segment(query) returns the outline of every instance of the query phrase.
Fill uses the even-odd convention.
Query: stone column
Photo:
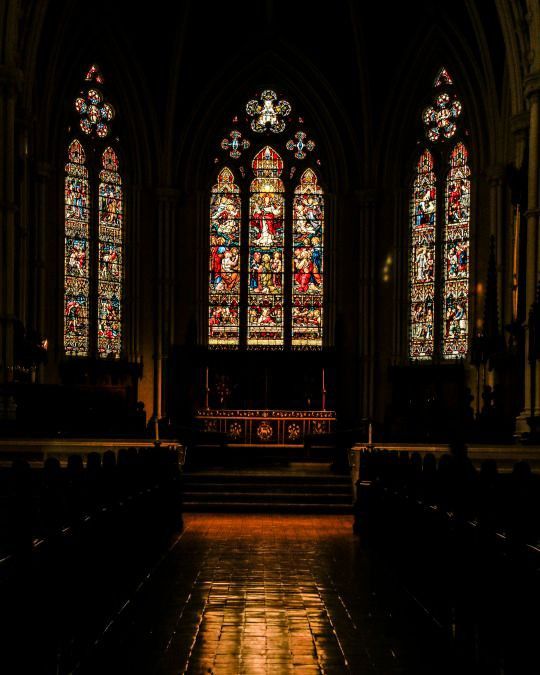
[[[15,405],[13,397],[9,390],[9,384],[13,381],[14,358],[15,285],[16,274],[15,265],[15,166],[16,159],[15,140],[15,121],[16,101],[22,78],[21,72],[13,66],[0,65],[0,420],[15,419]]]
[[[376,365],[375,346],[375,310],[374,305],[375,297],[375,257],[376,257],[374,232],[376,215],[376,194],[374,190],[366,189],[359,192],[359,264],[360,276],[359,301],[359,361],[362,373],[360,411],[361,417],[373,419],[374,413],[374,373]]]
[[[51,172],[51,166],[47,163],[41,162],[36,165],[36,208],[35,213],[36,221],[33,233],[35,240],[33,266],[32,288],[34,297],[32,319],[39,333],[50,341],[51,337],[48,333],[47,316],[47,284],[46,251],[48,236],[48,218],[47,197]],[[45,375],[45,367],[41,365],[38,374],[38,381],[43,382]]]
[[[525,83],[525,94],[529,102],[529,153],[528,176],[528,200],[527,209],[525,213],[527,250],[525,302],[528,311],[534,303],[539,279],[540,241],[538,230],[539,222],[538,185],[539,181],[539,145],[540,99],[540,72],[536,72],[528,77]],[[529,331],[526,325],[525,340],[525,372],[524,409],[516,421],[516,431],[521,434],[537,426],[532,420],[540,416],[540,371],[539,364],[529,362]]]
[[[141,188],[136,185],[126,189],[125,198],[125,221],[127,225],[125,236],[125,286],[124,309],[125,314],[124,339],[125,353],[127,360],[131,363],[140,363],[141,359],[140,348],[140,322],[142,297],[141,292],[141,237],[140,233],[141,211]]]
[[[507,276],[505,271],[511,258],[511,244],[512,240],[510,231],[505,230],[503,191],[505,171],[504,164],[495,164],[488,168],[487,173],[490,190],[490,217],[489,221],[490,233],[495,243],[495,257],[497,288],[498,329],[502,334],[502,328],[511,318],[506,316],[507,308],[505,294]],[[496,371],[485,368],[485,384],[493,387],[496,382]],[[476,280],[481,282],[485,290],[483,294],[484,310],[484,317],[486,312],[485,305],[487,298],[487,273]],[[480,316],[477,309],[477,322]],[[488,270],[489,261],[484,269]],[[489,254],[489,248],[485,251]],[[477,252],[477,262],[479,257]]]
[[[156,293],[154,347],[154,395],[153,416],[155,421],[163,418],[166,410],[166,393],[169,385],[166,378],[170,346],[174,338],[174,313],[175,257],[175,228],[178,193],[175,189],[161,188],[157,191],[158,205],[156,277]]]

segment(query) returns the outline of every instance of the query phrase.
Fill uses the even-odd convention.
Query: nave
[[[475,466],[461,446],[441,455],[364,447],[358,453],[354,505],[349,477],[327,463],[268,463],[181,467],[177,448],[128,448],[87,456],[71,455],[65,463],[51,457],[41,463],[18,460],[0,471],[2,518],[9,526],[1,542],[0,583],[2,631],[1,672],[40,675],[131,673],[359,673],[418,675],[532,675],[537,669],[539,528],[538,521],[538,477],[525,460],[518,461],[510,472],[490,458]]]
[[[77,673],[214,673],[398,673],[414,675],[452,673],[451,653],[442,633],[399,586],[390,571],[365,549],[353,534],[351,516],[333,516],[190,514],[185,517],[185,529],[163,561],[145,581],[124,616],[118,616]]]

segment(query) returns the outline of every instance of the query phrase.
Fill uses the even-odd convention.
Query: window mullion
[[[436,172],[437,190],[436,240],[435,290],[434,335],[435,339],[434,346],[434,359],[437,363],[442,357],[442,346],[446,316],[445,297],[444,293],[445,289],[445,276],[443,267],[445,260],[444,252],[446,235],[445,210],[444,211],[445,188],[444,163],[441,160]]]
[[[242,186],[241,199],[242,208],[241,211],[240,236],[241,260],[240,289],[240,301],[239,316],[240,320],[239,333],[239,347],[244,350],[247,345],[247,328],[248,306],[248,288],[250,271],[249,268],[249,237],[250,201],[249,190],[244,182]]]
[[[98,358],[97,340],[98,324],[98,292],[99,248],[99,168],[98,164],[99,158],[95,148],[92,157],[91,174],[90,231],[90,263],[89,267],[90,287],[90,305],[89,309],[90,323],[90,340],[89,344],[90,348],[89,353],[91,357]]]

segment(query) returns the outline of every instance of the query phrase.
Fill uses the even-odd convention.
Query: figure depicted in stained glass
[[[71,238],[66,238],[66,249],[67,275],[74,277],[88,277],[88,267],[87,242],[85,239]]]
[[[416,250],[416,254],[415,261],[416,265],[415,270],[415,280],[419,282],[434,282],[434,260],[433,253],[434,255],[433,247],[429,246],[419,246]]]
[[[252,209],[251,218],[252,226],[258,230],[258,234],[254,242],[259,246],[266,247],[274,245],[274,237],[279,238],[283,234],[279,231],[283,225],[283,214],[282,210],[283,202],[281,195],[277,195],[270,193],[256,193],[252,199]]]
[[[121,333],[121,309],[120,298],[116,295],[117,287],[115,284],[108,284],[102,286],[99,299],[98,318],[98,347],[101,356],[116,357]]]

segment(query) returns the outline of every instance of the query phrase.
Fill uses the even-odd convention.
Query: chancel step
[[[184,511],[189,512],[268,512],[315,513],[350,513],[352,509],[352,489],[350,475],[334,475],[326,465],[315,467],[308,464],[291,464],[293,465],[266,470],[253,469],[187,472],[184,478]]]

